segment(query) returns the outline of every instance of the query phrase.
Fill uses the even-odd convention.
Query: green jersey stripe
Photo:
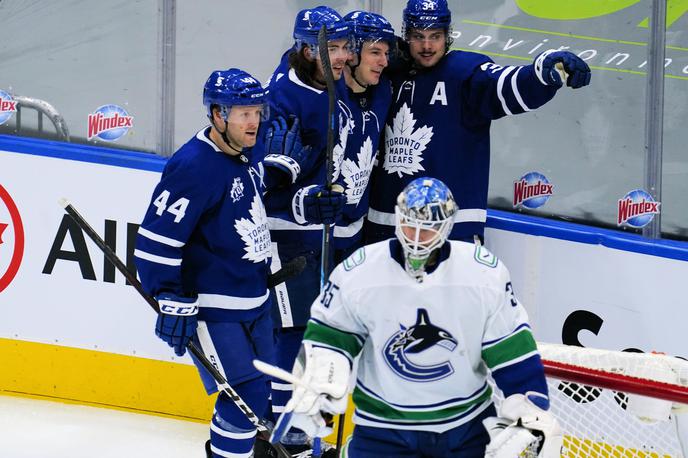
[[[353,358],[361,351],[362,346],[358,339],[352,334],[344,332],[328,326],[317,323],[312,320],[308,322],[304,336],[304,340],[316,342],[339,349],[349,354]]]
[[[360,388],[355,387],[352,397],[357,409],[361,411],[382,419],[402,421],[425,422],[435,422],[439,420],[451,419],[462,414],[475,405],[482,403],[491,398],[492,390],[489,388],[479,396],[470,400],[465,403],[435,410],[419,411],[411,411],[398,409],[381,400],[372,397],[363,392]]]
[[[491,369],[517,359],[527,354],[537,350],[536,344],[530,329],[525,327],[514,334],[507,338],[490,347],[484,348],[482,352],[482,357],[486,364]]]

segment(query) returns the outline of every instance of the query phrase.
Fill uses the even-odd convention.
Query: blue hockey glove
[[[168,293],[163,293],[156,297],[160,307],[160,313],[158,316],[156,324],[156,335],[173,348],[177,356],[183,356],[186,350],[187,345],[196,332],[197,324],[198,303],[196,298],[191,298],[181,297]]]
[[[272,122],[265,135],[265,142],[266,156],[264,160],[265,165],[279,169],[290,175],[293,184],[302,172],[307,173],[313,165],[316,158],[312,157],[312,151],[309,146],[303,147],[300,135],[300,127],[298,118],[290,116],[289,123],[281,115]]]
[[[566,72],[566,85],[574,89],[589,85],[591,77],[591,70],[586,62],[571,52],[565,51],[548,50],[537,56],[534,62],[535,71],[538,78],[543,84],[552,86],[561,87],[564,82],[560,73],[557,69],[557,64],[560,63],[562,68],[558,69]]]
[[[341,216],[346,199],[343,193],[343,188],[339,185],[333,185],[331,190],[323,185],[311,185],[298,190],[292,200],[292,210],[296,222],[300,224],[332,224]]]

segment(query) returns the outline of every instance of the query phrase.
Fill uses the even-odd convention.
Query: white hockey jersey
[[[525,310],[514,296],[507,268],[491,253],[483,247],[456,241],[447,242],[441,249],[440,262],[418,283],[404,270],[401,245],[395,238],[361,248],[334,270],[326,287],[313,305],[304,340],[343,353],[352,360],[360,354],[353,398],[356,407],[354,422],[361,425],[385,428],[443,432],[470,421],[491,404],[492,389],[487,381],[488,369],[505,395],[532,390],[547,394],[543,369]]]

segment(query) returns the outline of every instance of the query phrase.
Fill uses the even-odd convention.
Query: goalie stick
[[[328,94],[328,116],[327,139],[326,162],[326,184],[328,189],[332,189],[332,178],[334,170],[334,161],[333,157],[335,124],[336,119],[335,110],[335,85],[334,78],[329,57],[327,34],[326,26],[323,24],[318,34],[318,49],[321,61]],[[329,274],[330,248],[331,229],[329,225],[324,225],[323,230],[321,272],[321,291],[327,281]],[[336,450],[340,451],[342,443],[345,418],[345,414],[338,415],[338,423],[336,445]]]
[[[98,247],[109,261],[120,271],[127,280],[156,313],[160,313],[159,305],[155,299],[146,292],[137,278],[118,257],[68,200],[60,199],[59,203],[67,213]],[[187,347],[189,351],[211,375],[218,385],[219,389],[227,395],[257,429],[266,441],[272,434],[272,430],[263,420],[258,418],[252,410],[230,385],[224,377],[195,344],[190,341]],[[278,443],[273,445],[280,458],[292,458],[290,454],[283,445]]]

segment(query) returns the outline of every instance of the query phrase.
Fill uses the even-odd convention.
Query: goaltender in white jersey
[[[345,407],[349,376],[356,357],[360,355],[353,397],[356,427],[341,456],[360,457],[398,456],[403,457],[482,457],[486,455],[513,458],[532,441],[542,456],[559,456],[560,432],[555,420],[548,412],[547,388],[542,365],[524,307],[516,299],[506,266],[481,245],[448,240],[456,205],[450,191],[439,179],[417,178],[399,196],[396,212],[396,238],[361,248],[334,270],[326,287],[312,308],[302,350],[293,372],[301,381],[288,406],[294,424],[317,436],[323,423],[319,411],[338,413]],[[501,421],[497,423],[487,374],[491,374],[507,399],[500,411]],[[517,451],[509,448],[517,439],[526,438]]]

